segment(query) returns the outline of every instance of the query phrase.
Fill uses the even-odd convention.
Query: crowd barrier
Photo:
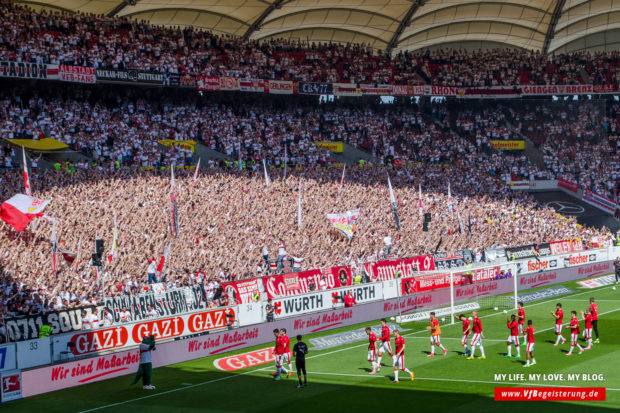
[[[500,270],[512,274],[503,278],[475,277],[461,269],[334,289],[278,298],[273,303],[276,310],[274,322],[265,322],[264,303],[250,303],[228,308],[221,308],[154,320],[131,323],[104,329],[81,331],[44,339],[31,340],[0,346],[0,373],[15,377],[20,375],[21,391],[20,396],[25,397],[128,374],[137,369],[140,354],[135,348],[142,336],[153,333],[161,340],[153,356],[154,368],[214,355],[228,351],[271,342],[273,327],[285,328],[293,334],[310,334],[325,330],[362,323],[384,317],[395,316],[474,301],[483,297],[513,293],[515,298],[523,291],[564,282],[601,276],[613,272],[613,259],[620,255],[620,247],[548,256],[542,258],[519,260],[478,269],[482,275]],[[342,296],[350,292],[358,303],[351,307],[343,307]],[[413,281],[420,286],[433,285],[437,288],[404,288]],[[79,358],[38,368],[33,367],[72,357]],[[424,277],[433,277],[433,282],[429,285],[419,280]],[[532,267],[534,261],[539,265]]]

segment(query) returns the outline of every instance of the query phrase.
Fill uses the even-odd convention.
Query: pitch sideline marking
[[[184,390],[218,382],[266,370],[272,368],[271,366],[258,369],[250,370],[234,375],[222,377],[195,384],[190,386],[181,387],[136,398],[118,402],[78,412],[79,413],[87,413],[102,410],[108,408],[126,404]],[[366,346],[365,343],[307,357],[309,359],[316,358],[344,351]],[[610,286],[605,286],[598,290],[589,290],[581,293],[577,293],[569,296],[575,296],[602,290]],[[421,330],[404,335],[402,337],[409,337],[415,334],[423,333],[427,333],[427,330]],[[558,300],[554,298],[528,306],[530,307]],[[480,317],[483,318],[503,314],[502,311],[497,313],[490,314]],[[602,315],[618,311],[620,311],[620,308],[598,314]],[[547,331],[554,327],[541,330],[538,330],[536,333]],[[445,327],[459,324],[455,323],[444,325]],[[464,380],[462,381],[475,382],[472,380]],[[612,390],[619,390],[617,389],[609,389]]]
[[[486,381],[463,379],[435,378],[429,378],[415,377],[415,380],[440,381],[455,382],[464,382],[486,384],[506,385],[529,386],[554,387],[565,387],[570,388],[576,386],[562,385],[550,384],[528,383],[504,382]],[[324,372],[310,372],[309,370],[308,374],[340,376],[353,377],[376,378],[388,378],[389,376],[375,376],[359,374],[338,373]],[[606,390],[615,391],[620,391],[620,389],[606,388]],[[403,381],[408,381],[408,379],[404,379]]]

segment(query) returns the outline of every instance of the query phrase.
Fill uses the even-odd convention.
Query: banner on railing
[[[225,328],[233,325],[237,318],[235,309],[229,307],[188,314],[167,318],[163,318],[140,322],[123,324],[113,327],[94,330],[84,330],[80,332],[52,337],[54,353],[53,357],[54,361],[60,360],[62,353],[69,351],[72,356],[81,356],[109,350],[118,350],[139,345],[145,336],[155,335],[156,339],[169,339],[182,337]]]
[[[265,92],[272,94],[293,94],[294,89],[292,81],[283,81],[271,80],[265,83]]]
[[[254,278],[250,280],[241,281],[237,281],[222,283],[223,288],[225,293],[230,296],[231,291],[232,292],[238,304],[240,303],[245,304],[252,302],[253,298],[255,294],[259,293],[260,287],[260,283],[258,278]]]
[[[220,82],[219,90],[224,91],[236,91],[240,90],[240,80],[239,78],[229,77],[221,77],[219,78]]]
[[[309,285],[313,282],[315,290],[319,290],[324,281],[326,289],[332,289],[351,285],[351,272],[350,267],[341,266],[339,267],[334,267],[304,271],[297,273],[270,276],[261,278],[268,298],[276,298],[301,294],[311,292]]]
[[[59,79],[62,81],[70,82],[91,84],[96,82],[96,78],[95,69],[91,67],[82,67],[76,66],[58,65],[58,71]]]
[[[218,76],[198,75],[200,76],[196,76],[196,86],[199,91],[220,91],[220,80]]]
[[[320,291],[313,293],[276,299],[273,303],[276,319],[320,311],[328,310],[338,308],[343,306],[343,298],[345,294],[350,293],[355,300],[356,304],[360,304],[383,299],[383,294],[382,283],[372,283],[352,286],[342,289],[326,291]]]
[[[159,85],[163,86],[165,81],[165,75],[161,73],[153,73],[136,70],[114,70],[96,69],[96,79],[97,83],[133,83],[138,84]]]
[[[584,189],[583,194],[582,200],[587,203],[594,206],[599,209],[603,210],[611,214],[614,214],[616,209],[616,203],[613,201],[605,197],[595,193],[587,189]]]
[[[558,187],[563,188],[567,190],[576,194],[578,193],[579,189],[579,185],[576,183],[566,180],[562,178],[558,178],[558,182],[557,183]]]
[[[361,96],[361,91],[357,84],[347,83],[333,83],[333,94],[337,96]]]
[[[31,63],[7,61],[0,61],[0,77],[20,78],[27,79],[48,79],[48,65],[44,64]]]
[[[568,253],[580,252],[584,250],[583,240],[579,239],[574,240],[570,240],[558,241],[550,242],[550,250],[552,255],[557,255],[561,254]]]
[[[542,243],[537,245],[535,244],[531,244],[515,247],[505,249],[506,256],[510,261],[513,257],[517,260],[522,259],[532,258],[536,256],[543,257],[551,254],[549,243]]]
[[[372,282],[380,281],[384,281],[400,277],[404,278],[413,276],[413,273],[419,271],[433,271],[436,269],[432,255],[428,254],[404,259],[369,262],[364,265],[365,270]]]
[[[333,94],[333,84],[329,83],[316,83],[300,82],[296,82],[295,85],[297,84],[296,93],[301,94],[324,95],[329,95]]]
[[[89,315],[97,311],[97,307],[91,306],[75,309],[55,311],[43,314],[26,316],[25,317],[5,318],[5,326],[9,340],[13,342],[34,339],[38,338],[39,327],[43,325],[49,325],[52,329],[52,334],[55,335],[80,330],[82,327],[82,320],[81,311],[84,310]]]
[[[261,92],[259,93],[265,92],[265,88],[269,81],[260,79],[240,79],[240,90],[246,92]]]
[[[182,314],[206,308],[206,304],[204,292],[201,286],[197,285],[196,286],[167,290],[161,293],[149,292],[133,296],[124,296],[108,297],[105,299],[104,306],[113,317],[115,322],[120,322],[120,313],[124,306],[131,315],[132,320],[141,320],[146,318],[149,305],[153,308],[160,317]]]

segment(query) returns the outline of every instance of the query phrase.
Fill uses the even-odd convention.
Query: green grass
[[[526,305],[526,318],[532,319],[537,330],[535,354],[537,365],[526,369],[522,367],[524,351],[521,360],[505,359],[507,330],[505,323],[506,317],[503,313],[482,312],[487,360],[466,360],[461,354],[460,325],[442,325],[442,342],[448,349],[448,356],[425,357],[429,351],[428,332],[420,329],[420,323],[401,324],[411,330],[405,333],[407,367],[415,372],[416,379],[413,383],[401,376],[401,383],[390,383],[393,373],[389,356],[384,357],[384,366],[377,376],[369,376],[369,364],[366,360],[366,342],[360,342],[321,351],[311,351],[307,361],[309,384],[308,388],[296,389],[296,376],[274,383],[270,374],[273,370],[273,363],[233,373],[219,371],[213,365],[213,360],[224,356],[204,358],[154,370],[154,380],[157,390],[150,392],[128,385],[130,377],[126,376],[9,403],[2,406],[3,412],[79,412],[91,409],[100,412],[270,412],[282,410],[331,412],[416,410],[421,411],[482,412],[500,408],[503,413],[513,411],[521,413],[530,409],[552,411],[610,411],[620,409],[620,296],[620,292],[606,287],[594,290],[580,290],[570,295]],[[576,386],[598,386],[607,388],[607,400],[603,402],[494,402],[493,388],[511,384],[494,382],[494,374],[534,374],[571,373],[603,374],[605,381],[538,381],[545,385]],[[565,356],[569,344],[554,348],[553,322],[549,312],[555,308],[555,302],[562,302],[566,315],[572,310],[580,311],[586,307],[590,296],[595,296],[599,305],[601,343],[581,355]],[[315,335],[328,335],[362,326],[352,326]],[[576,283],[565,283],[568,288],[576,289]],[[526,380],[525,385],[535,383]],[[568,329],[563,334],[568,338]]]

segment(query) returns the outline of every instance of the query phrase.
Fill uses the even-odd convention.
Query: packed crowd
[[[525,135],[538,144],[543,154],[545,165],[552,178],[560,178],[577,183],[582,187],[620,202],[620,141],[619,137],[620,105],[606,100],[582,100],[573,102],[527,103],[519,106],[515,105],[505,112],[510,114],[512,122]]]
[[[505,246],[579,237],[588,239],[602,231],[579,226],[575,219],[559,217],[553,210],[539,206],[525,194],[514,193],[497,179],[467,165],[448,167],[433,165],[417,165],[410,168],[390,168],[403,230],[396,231],[388,196],[385,169],[364,167],[348,168],[341,193],[337,195],[334,189],[342,174],[339,168],[306,169],[289,173],[286,181],[278,168],[270,171],[272,183],[267,187],[262,176],[245,171],[233,174],[218,170],[201,171],[195,184],[191,174],[181,171],[177,179],[180,233],[175,238],[169,231],[169,173],[122,171],[78,171],[72,175],[46,170],[33,172],[31,179],[35,196],[52,201],[46,212],[57,220],[58,248],[75,253],[82,245],[76,264],[63,264],[61,257],[57,274],[52,274],[50,237],[52,224],[42,220],[20,235],[3,223],[0,235],[1,300],[0,315],[24,314],[52,308],[61,309],[99,302],[106,296],[136,293],[146,288],[149,260],[158,259],[171,241],[168,269],[161,280],[168,288],[199,283],[205,286],[211,297],[219,290],[219,282],[249,278],[266,273],[263,258],[265,247],[271,260],[277,256],[280,245],[284,245],[288,256],[303,258],[303,268],[358,264],[384,256],[384,238],[387,232],[393,238],[391,254],[396,257],[412,256],[429,251],[428,237],[422,230],[422,218],[418,206],[418,183],[423,187],[423,212],[431,212],[430,244],[434,245],[442,238],[442,249],[451,250],[466,248],[477,250],[491,246]],[[88,265],[95,238],[104,238],[106,258],[111,244],[114,213],[118,216],[118,256],[98,274]],[[332,230],[325,214],[357,208],[361,210],[352,242]],[[0,176],[0,198],[5,199],[23,190],[23,175],[17,170],[6,170]],[[297,229],[297,206],[299,175],[302,189],[302,229]],[[448,213],[447,182],[451,184],[455,212]]]
[[[498,49],[486,51],[466,52],[451,49],[432,51],[403,52],[392,57],[363,44],[313,44],[285,39],[274,39],[264,42],[250,41],[230,36],[219,36],[207,31],[159,27],[125,18],[63,13],[58,11],[36,11],[10,3],[0,5],[4,20],[0,26],[0,60],[9,60],[81,66],[110,69],[136,69],[149,72],[190,75],[214,75],[235,77],[323,82],[420,84],[429,83],[451,86],[483,86],[529,84],[576,84],[585,82],[581,74],[581,68],[585,69],[590,81],[599,84],[617,84],[620,78],[617,52],[591,54],[587,53],[547,56],[540,53],[514,49]]]

